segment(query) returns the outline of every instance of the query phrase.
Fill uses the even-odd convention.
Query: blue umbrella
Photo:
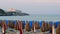
[[[30,28],[32,28],[33,22],[34,21],[30,21],[29,20]]]
[[[25,25],[26,25],[25,21],[22,21],[24,26]]]
[[[58,21],[55,23],[56,25],[57,28],[59,23]]]
[[[51,22],[48,23],[51,25],[55,24],[51,21]]]
[[[42,27],[42,21],[39,22],[40,27]]]
[[[17,20],[13,21],[14,25],[16,25],[17,21],[15,21]]]
[[[8,25],[9,21],[7,19],[6,21],[6,25]]]
[[[22,21],[23,25],[22,28],[24,29],[26,24],[25,21]]]

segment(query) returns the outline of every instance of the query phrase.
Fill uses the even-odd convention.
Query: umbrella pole
[[[54,24],[52,27],[52,34],[54,34]]]

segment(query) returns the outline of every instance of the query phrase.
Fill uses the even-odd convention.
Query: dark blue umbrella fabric
[[[48,23],[51,25],[55,24],[51,21],[51,22]]]
[[[40,27],[42,27],[42,21],[39,22]]]
[[[55,23],[57,28],[58,25],[60,23],[58,21]]]
[[[17,21],[15,19],[13,22],[15,26],[17,22]]]
[[[6,21],[6,25],[8,25],[9,21],[7,19]]]
[[[30,21],[29,20],[30,28],[32,28],[33,22],[34,21]]]
[[[25,21],[22,21],[24,26],[25,25],[26,25]]]

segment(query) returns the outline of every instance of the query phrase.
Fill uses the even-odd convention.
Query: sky
[[[31,14],[45,14],[43,15],[47,14],[45,15],[49,14],[54,15],[59,15],[60,13],[60,0],[0,0],[0,8],[5,9],[3,10],[8,10],[9,8],[13,8],[23,11],[21,12],[25,12]]]

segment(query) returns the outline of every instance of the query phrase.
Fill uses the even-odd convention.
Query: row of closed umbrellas
[[[59,21],[57,22],[49,21],[51,22],[39,21],[25,21],[13,20],[1,20],[0,22],[0,26],[3,21],[6,23],[7,26],[9,23],[13,23],[15,26],[16,24],[19,25],[17,23],[19,22],[24,24],[22,25],[27,25],[27,22],[29,24],[30,28],[32,28],[34,23],[38,23],[39,27],[42,28],[44,26],[43,23],[46,24],[47,23],[51,25],[51,27],[54,23],[55,27],[58,27],[58,25],[60,22]]]
[[[28,21],[30,26],[31,28],[33,24],[34,23],[38,23],[40,27],[42,27],[42,23],[43,21]],[[9,22],[10,21],[11,21],[15,26],[18,20],[8,20],[4,20],[6,24],[7,26]],[[49,23],[51,25],[55,24],[56,28],[60,22],[58,21],[54,22],[52,21],[48,22],[44,21],[46,23]],[[25,26],[27,21],[22,21],[22,22]],[[0,20],[0,24],[1,23],[3,20]]]

